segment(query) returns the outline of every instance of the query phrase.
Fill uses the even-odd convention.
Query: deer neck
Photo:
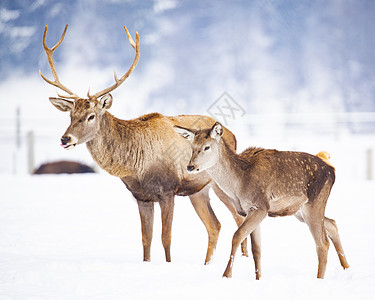
[[[219,155],[217,163],[211,167],[206,170],[223,191],[233,198],[238,198],[238,191],[240,191],[242,181],[246,173],[243,166],[244,162],[239,158],[237,154],[233,152],[223,140],[220,140],[219,149]]]
[[[85,144],[86,145],[95,162],[103,169],[112,175],[119,177],[124,177],[134,173],[134,169],[140,168],[139,164],[142,158],[134,159],[134,153],[138,154],[137,143],[134,142],[134,134],[132,134],[132,129],[128,121],[122,120],[116,118],[107,111],[103,116],[101,120],[100,128],[95,137]]]

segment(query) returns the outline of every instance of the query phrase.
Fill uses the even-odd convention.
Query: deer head
[[[187,171],[193,173],[197,173],[205,170],[215,165],[219,157],[219,142],[221,138],[223,133],[223,129],[222,125],[218,121],[209,129],[200,130],[196,131],[178,126],[174,126],[175,131],[181,135],[185,139],[192,141],[192,155],[189,163],[187,167]]]
[[[139,35],[136,31],[136,43],[132,38],[129,32],[125,26],[124,27],[130,43],[136,52],[134,60],[128,71],[119,79],[114,71],[114,77],[115,83],[111,86],[103,90],[91,95],[89,90],[87,93],[87,98],[82,98],[62,84],[58,77],[53,59],[53,54],[62,42],[66,33],[68,25],[67,24],[60,39],[51,49],[46,45],[46,38],[48,26],[46,25],[43,37],[43,47],[46,53],[47,57],[54,79],[54,81],[48,79],[40,72],[41,77],[48,83],[62,90],[68,94],[62,95],[58,94],[58,98],[54,97],[49,98],[50,102],[61,111],[70,111],[71,122],[61,139],[61,146],[67,149],[72,149],[78,144],[87,142],[94,137],[100,127],[100,121],[106,110],[111,107],[113,98],[109,93],[114,90],[119,86],[130,76],[137,64],[140,56],[139,43]]]

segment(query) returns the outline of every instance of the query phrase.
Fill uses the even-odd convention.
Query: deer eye
[[[90,121],[94,119],[95,115],[91,115],[88,117],[88,121]]]
[[[210,149],[210,146],[206,146],[204,149],[204,151],[206,151]]]

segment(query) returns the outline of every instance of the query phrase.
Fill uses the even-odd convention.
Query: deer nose
[[[188,172],[192,172],[194,170],[194,166],[190,165],[188,167],[187,165],[187,170]]]
[[[67,144],[71,141],[71,137],[68,136],[64,137],[64,135],[61,139],[61,141],[62,145],[66,145]]]

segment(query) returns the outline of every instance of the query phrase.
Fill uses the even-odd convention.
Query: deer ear
[[[73,110],[74,106],[74,102],[72,101],[60,98],[50,97],[49,99],[52,104],[59,110],[64,112]]]
[[[109,109],[111,107],[113,98],[111,94],[107,93],[109,94],[104,95],[100,100],[99,102],[100,102],[102,110],[103,109]]]
[[[216,122],[213,126],[210,131],[210,134],[211,138],[216,139],[218,141],[219,141],[223,133],[223,129],[222,125],[218,122]]]
[[[195,135],[193,132],[185,128],[177,126],[174,126],[174,130],[178,133],[184,138],[188,140],[193,140]]]

